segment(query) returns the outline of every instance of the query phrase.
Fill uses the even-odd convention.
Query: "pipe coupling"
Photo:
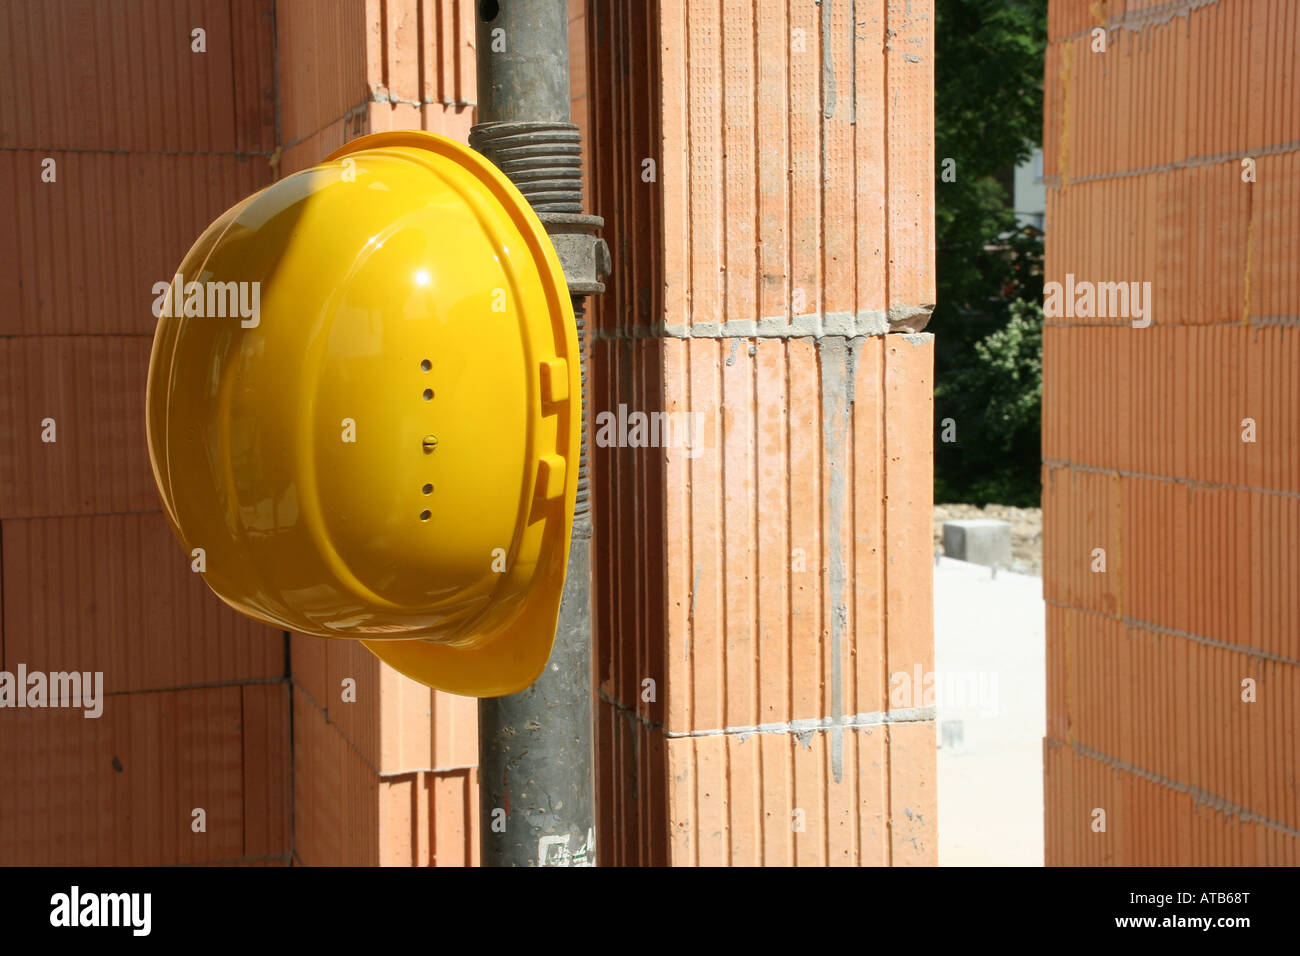
[[[582,213],[581,137],[577,126],[571,123],[521,122],[492,122],[475,125],[470,131],[470,146],[493,162],[519,189],[539,216],[557,251],[571,296],[604,293],[604,278],[610,274],[612,263],[608,246],[598,234],[604,223],[603,217]]]

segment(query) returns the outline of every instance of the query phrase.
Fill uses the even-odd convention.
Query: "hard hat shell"
[[[319,165],[288,176],[233,206],[204,232],[182,262],[156,330],[148,377],[147,434],[153,471],[167,517],[186,550],[203,549],[204,580],[227,605],[272,625],[326,638],[356,638],[396,669],[428,685],[459,694],[491,697],[523,689],[539,675],[550,654],[564,579],[576,492],[581,422],[580,359],[572,308],[560,263],[540,222],[513,184],[483,157],[457,142],[430,133],[406,131],[369,135],[345,145]],[[256,309],[232,309],[232,289]]]

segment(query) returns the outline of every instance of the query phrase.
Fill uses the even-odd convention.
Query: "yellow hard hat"
[[[581,418],[580,359],[571,303],[558,257],[540,222],[514,185],[477,152],[435,134],[405,130],[356,139],[315,166],[274,183],[228,210],[193,245],[154,311],[160,311],[148,377],[147,432],[154,475],[169,522],[214,592],[231,607],[271,625],[321,637],[357,639],[398,670],[430,686],[463,695],[496,696],[523,689],[540,674],[550,654],[564,579],[577,483]]]

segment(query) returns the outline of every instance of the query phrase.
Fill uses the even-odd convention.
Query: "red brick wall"
[[[272,179],[275,119],[271,0],[173,3],[155,0],[110,13],[102,4],[63,0],[44,4],[4,3],[0,10],[5,49],[0,56],[0,154],[9,211],[0,235],[0,294],[8,305],[0,321],[0,629],[0,670],[103,672],[105,700],[98,720],[71,709],[0,709],[0,864],[155,864],[236,861],[286,862],[290,852],[289,706],[284,635],[243,619],[212,597],[170,534],[153,489],[144,437],[144,385],[153,328],[153,283],[168,280],[188,244],[220,211]],[[191,53],[190,30],[205,28],[207,53]],[[195,808],[206,812],[206,833],[191,830]],[[55,182],[42,182],[44,159],[55,160]],[[54,419],[56,442],[41,441],[46,418]]]
[[[1044,587],[1048,605],[1046,783],[1046,857],[1048,864],[1295,864],[1300,833],[1300,800],[1295,789],[1297,694],[1300,690],[1300,449],[1300,294],[1294,240],[1300,209],[1300,109],[1295,72],[1300,36],[1300,5],[1284,0],[1149,3],[1052,0],[1046,72],[1047,280],[1150,281],[1153,325],[1135,329],[1127,319],[1049,318],[1044,345]],[[1106,30],[1107,51],[1093,53],[1091,29]],[[1242,158],[1256,160],[1255,183],[1243,182]],[[1256,422],[1256,442],[1242,441],[1246,418]],[[1242,701],[1245,679],[1255,681],[1255,703]],[[1093,571],[1097,548],[1106,550],[1106,572]],[[1106,831],[1092,829],[1097,809],[1106,811]]]
[[[931,338],[903,330],[923,327],[933,297],[933,22],[929,3],[857,2],[855,25],[848,5],[738,3],[600,3],[588,17],[594,211],[605,216],[615,271],[595,311],[594,408],[702,414],[704,440],[693,458],[680,448],[598,448],[595,453],[598,655],[599,834],[601,863],[744,864],[933,864],[936,850],[933,713],[890,710],[888,674],[932,667],[930,547],[931,473]]]
[[[596,407],[702,412],[706,424],[699,458],[671,450],[611,449],[597,454],[600,853],[604,863],[934,863],[933,714],[891,711],[884,691],[889,672],[930,666],[930,341],[921,329],[933,296],[930,5],[857,2],[857,26],[842,3],[793,13],[747,2],[717,5],[571,4],[573,63],[574,118],[588,130],[594,210],[605,215],[616,275],[597,313],[592,379]],[[356,645],[281,634],[239,618],[202,587],[159,515],[143,443],[143,400],[153,283],[168,278],[194,235],[235,200],[368,131],[416,126],[465,138],[475,117],[470,0],[362,0],[144,4],[111,21],[88,1],[2,7],[13,37],[0,79],[17,92],[0,118],[0,153],[16,210],[0,266],[11,309],[0,337],[0,460],[1,662],[5,668],[104,670],[110,696],[100,721],[64,711],[1,711],[0,758],[18,770],[0,785],[0,862],[214,862],[464,864],[477,859],[474,705],[401,679]],[[189,53],[190,27],[207,28],[207,54]],[[58,184],[40,183],[40,158],[58,159]],[[190,833],[190,809],[208,810],[208,833]],[[39,441],[44,417],[58,420],[58,443]],[[642,159],[655,159],[655,182],[642,181]],[[654,703],[640,700],[645,678],[658,686]],[[356,681],[356,702],[341,699],[345,678]]]
[[[398,3],[243,0],[229,2],[148,2],[112,13],[88,0],[0,5],[8,47],[1,58],[0,168],[11,192],[0,258],[0,290],[11,305],[0,323],[0,562],[0,669],[103,671],[107,698],[99,720],[62,710],[0,710],[0,756],[11,769],[0,783],[0,864],[248,862],[465,864],[477,858],[475,705],[401,679],[358,646],[285,635],[239,617],[208,592],[167,529],[153,486],[144,438],[144,387],[153,327],[153,282],[168,280],[192,240],[225,208],[281,175],[313,163],[347,139],[378,129],[419,126],[466,138],[474,103],[472,5],[466,0]],[[206,29],[206,53],[191,52],[192,28]],[[207,833],[191,832],[191,810],[206,810]],[[356,703],[341,700],[343,677],[357,681]],[[57,161],[55,183],[40,179],[45,157]],[[56,443],[41,442],[45,418],[56,420]]]

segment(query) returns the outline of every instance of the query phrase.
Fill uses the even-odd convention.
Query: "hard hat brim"
[[[555,621],[522,621],[518,627],[486,647],[461,648],[417,640],[395,640],[363,641],[363,645],[382,661],[404,675],[439,690],[454,694],[479,698],[499,697],[525,689],[536,680],[545,667],[553,644]]]

